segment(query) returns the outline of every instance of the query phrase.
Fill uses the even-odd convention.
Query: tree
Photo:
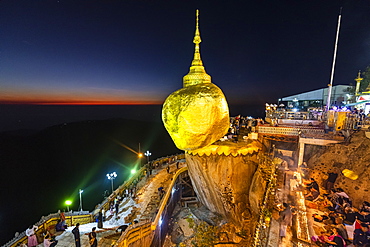
[[[370,65],[366,67],[365,71],[362,72],[361,75],[363,79],[360,84],[359,91],[360,95],[362,92],[369,91],[370,91],[370,90],[367,90],[368,85],[369,87],[370,81]],[[351,95],[355,95],[356,84],[352,83],[349,84],[353,87],[347,87],[349,88],[345,89],[345,92],[347,92]],[[354,102],[354,97],[353,100]]]
[[[214,246],[215,243],[217,238],[216,234],[217,232],[217,228],[218,227],[209,225],[205,222],[203,221],[195,227],[195,232],[194,239],[192,243],[194,247],[209,247]]]
[[[370,83],[370,64],[365,70],[365,71],[361,73],[363,78],[363,80],[361,81],[360,90],[358,91],[362,92],[367,91],[369,90],[366,90]]]

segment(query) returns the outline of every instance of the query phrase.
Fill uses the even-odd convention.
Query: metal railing
[[[144,171],[147,169],[147,165],[143,167],[126,182],[120,186],[107,198],[100,204],[96,206],[95,210],[91,213],[88,211],[65,212],[66,220],[66,225],[74,225],[77,223],[84,224],[89,223],[94,221],[94,218],[98,213],[101,209],[108,210],[111,203],[117,195],[122,194],[123,191],[129,188],[135,180],[143,176]],[[60,213],[53,213],[46,216],[42,216],[40,220],[36,223],[34,225],[38,226],[38,230],[36,231],[36,235],[40,235],[44,232],[50,227],[55,225],[60,218]],[[27,236],[25,235],[25,231],[23,231],[2,246],[3,247],[15,247],[19,243],[27,243]],[[159,158],[150,162],[153,164],[161,164],[166,162],[170,162],[175,160],[179,160],[184,158],[185,154],[177,154],[169,156]]]
[[[144,172],[147,172],[148,168],[148,164],[144,165],[144,166],[125,182],[120,186],[108,197],[100,204],[96,206],[96,207],[92,213],[93,217],[96,217],[98,213],[102,210],[108,211],[110,206],[110,205],[118,195],[122,195],[126,189],[129,189],[136,180],[141,178],[144,177]],[[166,162],[170,162],[184,158],[185,154],[176,154],[170,156],[159,158],[150,162],[154,165],[153,166],[158,164],[162,164]]]
[[[324,134],[324,129],[307,126],[286,127],[282,127],[262,126],[258,126],[257,128],[257,132],[263,134],[283,135],[290,136],[299,136],[301,132],[302,133],[307,134]]]
[[[40,220],[36,223],[35,224],[38,228],[36,232],[35,231],[36,236],[40,236],[41,237],[43,233],[50,229],[50,227],[54,227],[60,218],[60,213],[53,213],[46,216],[42,216]],[[66,212],[65,215],[66,219],[66,223],[69,225],[74,225],[77,223],[84,224],[92,222],[92,218],[91,214],[87,211],[77,211],[75,212]],[[23,243],[27,244],[27,237],[24,231],[2,246],[5,247],[13,247],[17,246],[18,243]]]
[[[179,169],[173,177],[172,181],[167,190],[160,204],[160,206],[155,218],[152,222],[150,222],[132,225],[129,229],[125,231],[117,242],[115,246],[117,247],[150,246],[156,247],[161,246],[166,235],[168,230],[168,222],[178,201],[180,200],[181,196],[181,187],[179,186],[180,178],[188,170],[187,166]]]

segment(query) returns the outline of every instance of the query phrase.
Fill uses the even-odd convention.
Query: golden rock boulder
[[[211,82],[211,77],[205,71],[200,55],[199,43],[201,42],[198,21],[198,10],[197,13],[197,19],[196,30],[194,39],[195,47],[194,59],[190,68],[190,72],[183,78],[183,88],[176,91],[169,96],[164,102],[162,112],[162,119],[165,127],[169,133],[175,144],[179,149],[189,151],[210,145],[221,138],[227,133],[229,126],[229,113],[227,101],[221,89]]]
[[[227,133],[229,126],[229,119],[227,102],[220,89],[215,84],[198,84],[181,89],[171,94],[166,100],[163,106],[162,116],[165,127],[169,133],[175,144],[180,150],[192,150],[210,145],[222,137]]]

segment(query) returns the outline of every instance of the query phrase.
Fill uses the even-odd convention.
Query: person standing
[[[97,216],[98,222],[98,226],[96,227],[101,228],[103,228],[103,214],[101,210],[98,214],[98,218]]]
[[[79,227],[80,223],[77,223],[75,227],[72,231],[73,235],[74,235],[75,243],[76,247],[81,247],[80,238],[80,234]]]
[[[115,204],[115,212],[117,218],[119,211],[119,201],[117,200]]]
[[[38,245],[38,242],[36,236],[36,231],[38,228],[37,226],[33,225],[32,225],[25,231],[27,232],[25,232],[28,238],[28,247],[33,247]]]
[[[280,221],[281,219],[280,226],[280,237],[285,237],[286,235],[286,233],[287,227],[292,225],[292,218],[293,214],[290,205],[286,203],[283,203],[283,205],[285,208],[284,210],[280,212]]]
[[[60,214],[60,218],[62,225],[64,228],[65,229],[67,229],[66,220],[66,218],[64,212],[61,212]]]
[[[97,236],[95,231],[96,229],[96,227],[93,227],[92,230],[93,231],[89,233],[89,242],[90,246],[95,247],[97,247],[97,240],[96,236]]]

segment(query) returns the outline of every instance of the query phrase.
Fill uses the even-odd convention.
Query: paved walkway
[[[106,217],[108,220],[103,223],[103,229],[97,229],[98,247],[111,247],[120,236],[120,230],[117,234],[116,229],[122,225],[127,225],[125,218],[131,214],[135,214],[138,221],[149,221],[154,217],[159,206],[160,200],[158,193],[158,188],[163,187],[165,191],[169,185],[174,174],[177,171],[175,162],[170,165],[170,173],[168,173],[166,169],[167,165],[154,170],[151,176],[143,178],[137,185],[137,195],[135,199],[129,198],[124,199],[120,205],[118,217],[111,217],[110,211],[106,213]],[[75,241],[72,232],[74,226],[70,226],[65,232],[55,238],[58,240],[57,247],[73,247]],[[97,222],[81,225],[80,224],[81,247],[85,247],[89,246],[88,234],[93,227],[97,227]],[[179,169],[185,165],[184,160],[180,160]],[[37,246],[39,247],[43,247],[43,243]]]
[[[302,193],[298,191],[293,191],[291,181],[294,176],[301,176],[297,172],[297,168],[292,158],[293,157],[285,156],[281,157],[284,161],[278,169],[277,173],[277,177],[276,204],[288,203],[294,207],[296,211],[296,214],[293,218],[293,225],[287,228],[286,237],[280,237],[280,225],[279,216],[276,214],[272,219],[268,238],[268,242],[267,246],[272,247],[282,247],[305,246],[310,246],[303,243],[299,243],[293,234],[294,228],[296,233],[301,235],[298,236],[302,239],[302,235],[307,240],[308,231],[308,227],[306,211],[307,211],[304,204],[304,198],[302,202]]]

